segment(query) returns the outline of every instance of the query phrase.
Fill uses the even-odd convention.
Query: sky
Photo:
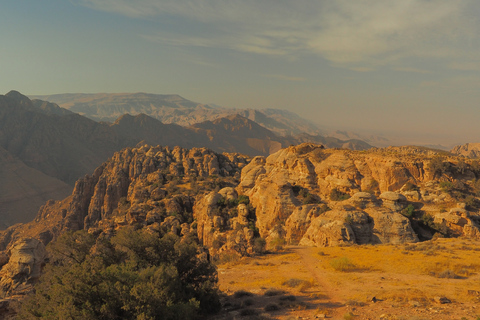
[[[290,110],[324,128],[382,135],[405,143],[451,145],[469,142],[480,142],[480,113],[478,107],[480,95],[480,2],[475,0],[195,0],[6,0],[0,6],[0,27],[2,44],[0,48],[0,94],[15,90],[27,95],[66,93],[137,92],[176,94],[193,101],[237,108],[274,108]]]

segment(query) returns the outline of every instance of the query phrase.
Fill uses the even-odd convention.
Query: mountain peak
[[[31,100],[26,96],[17,91],[13,90],[12,90],[5,95],[5,96],[13,100],[22,104],[31,104]]]

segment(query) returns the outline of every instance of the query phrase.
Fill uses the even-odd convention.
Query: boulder
[[[408,205],[407,200],[405,196],[399,193],[390,191],[385,191],[387,192],[383,192],[380,196],[381,201],[382,200],[384,206],[393,210],[398,211],[402,210],[403,209]]]
[[[8,293],[23,284],[30,284],[35,282],[39,278],[47,257],[47,253],[43,243],[36,239],[30,238],[26,238],[15,243],[8,253],[9,257],[8,263],[5,264],[0,271],[0,288],[4,293]]]

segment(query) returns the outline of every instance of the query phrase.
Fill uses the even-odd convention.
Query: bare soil
[[[215,319],[316,319],[320,318],[343,319],[480,319],[480,242],[462,239],[437,239],[439,240],[407,245],[390,245],[325,248],[297,247],[293,246],[285,247],[282,251],[255,257],[244,258],[239,261],[218,266],[219,286],[224,295],[222,299],[224,307],[221,313]],[[352,265],[346,270],[341,270],[333,263],[340,258],[347,259]]]

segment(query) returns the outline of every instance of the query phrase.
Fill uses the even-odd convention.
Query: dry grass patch
[[[335,258],[331,260],[330,259],[330,264],[333,268],[334,270],[342,272],[348,272],[353,271],[357,269],[357,266],[347,257],[338,257],[340,258]]]

